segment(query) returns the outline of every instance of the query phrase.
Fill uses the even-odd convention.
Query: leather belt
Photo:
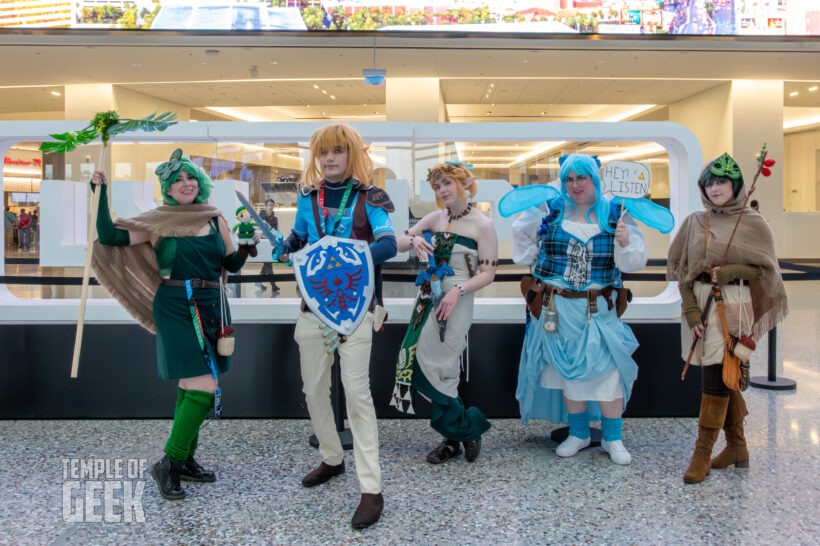
[[[598,296],[611,294],[612,289],[610,286],[609,290],[598,290],[576,291],[555,288],[554,293],[565,298],[571,299],[592,298],[597,298]]]
[[[598,309],[597,304],[597,298],[602,295],[607,302],[608,311],[613,308],[612,293],[614,289],[611,285],[601,289],[597,289],[582,291],[574,291],[565,289],[555,288],[550,291],[554,294],[569,299],[587,299],[588,303],[588,309],[590,313],[597,313]],[[543,304],[545,308],[549,304],[550,290],[545,291]]]
[[[705,272],[699,275],[694,279],[702,283],[707,284],[712,284],[711,277],[709,273]],[[735,279],[725,284],[730,285],[737,285],[741,286],[747,284],[747,281],[743,279]]]
[[[193,289],[220,289],[220,284],[218,280],[206,280],[194,278],[189,280]],[[161,285],[180,287],[184,287],[186,284],[186,280],[171,279],[161,278]]]

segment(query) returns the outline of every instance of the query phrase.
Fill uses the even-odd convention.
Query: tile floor
[[[209,424],[202,432],[198,460],[219,474],[216,484],[188,484],[188,498],[176,503],[162,499],[149,475],[138,466],[153,463],[160,455],[171,421],[0,421],[0,544],[551,544],[820,544],[820,397],[820,365],[816,359],[820,332],[820,282],[787,282],[792,310],[778,337],[783,362],[778,373],[797,381],[797,391],[779,392],[750,388],[745,394],[750,411],[746,424],[752,466],[747,470],[716,470],[700,485],[685,485],[682,480],[696,437],[696,419],[626,419],[625,442],[634,457],[632,466],[616,467],[599,448],[590,448],[569,459],[557,459],[549,433],[554,426],[539,421],[525,426],[514,420],[497,420],[485,436],[481,458],[471,465],[462,458],[433,467],[423,457],[439,440],[422,420],[383,420],[379,422],[385,505],[382,521],[364,532],[353,532],[348,524],[359,497],[352,457],[347,457],[347,473],[313,490],[300,487],[300,478],[319,462],[317,451],[309,447],[310,423],[305,420],[231,420]],[[134,480],[103,476],[100,480],[73,480],[71,458],[137,465]],[[757,350],[752,375],[765,374],[765,344]],[[122,505],[122,493],[131,489],[134,504]]]

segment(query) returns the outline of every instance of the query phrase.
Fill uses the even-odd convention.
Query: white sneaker
[[[627,465],[631,464],[632,459],[630,454],[624,446],[621,440],[610,442],[603,440],[601,442],[601,448],[608,453],[612,462],[621,465]]]
[[[565,441],[560,444],[556,450],[556,454],[560,457],[570,457],[576,455],[580,450],[590,446],[590,438],[583,439],[570,435]]]

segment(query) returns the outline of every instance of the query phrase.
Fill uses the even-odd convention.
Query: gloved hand
[[[748,281],[754,281],[759,279],[761,274],[760,269],[754,266],[742,264],[728,264],[717,268],[715,276],[718,284],[722,286],[735,280],[742,279]]]

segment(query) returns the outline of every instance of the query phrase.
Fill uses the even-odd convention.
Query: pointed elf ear
[[[464,179],[461,183],[464,189],[466,190],[470,189],[473,185],[473,183],[478,179],[474,176],[471,176],[471,177]]]

